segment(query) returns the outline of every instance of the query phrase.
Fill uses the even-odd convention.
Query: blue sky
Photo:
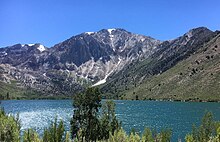
[[[172,39],[177,37],[188,31],[189,29],[201,26],[205,26],[212,30],[220,30],[220,0],[142,0],[0,0],[0,47],[11,45],[18,43],[41,43],[48,47],[50,47],[72,36],[83,32],[96,31],[106,28],[123,28],[131,32],[148,35],[157,39],[164,40]]]

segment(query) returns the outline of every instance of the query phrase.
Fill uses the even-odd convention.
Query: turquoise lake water
[[[122,123],[123,128],[129,133],[132,127],[133,128],[141,133],[145,127],[149,127],[153,129],[159,130],[163,128],[171,128],[173,133],[172,134],[172,141],[177,141],[179,138],[183,140],[185,135],[191,131],[192,124],[194,123],[198,125],[202,117],[206,111],[211,111],[214,115],[215,120],[220,120],[220,103],[213,103],[191,102],[180,102],[146,101],[134,101],[116,100],[116,114],[118,118]],[[60,119],[64,120],[67,131],[69,128],[69,122],[73,114],[72,101],[70,100],[12,100],[8,101],[2,101],[1,107],[3,106],[6,112],[14,115],[18,113],[21,121],[22,127],[21,129],[24,130],[30,128],[36,129],[40,133],[42,133],[43,129],[49,125],[51,121],[53,121],[56,115]]]

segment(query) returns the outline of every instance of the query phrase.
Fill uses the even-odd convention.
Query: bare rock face
[[[126,65],[136,60],[146,58],[153,54],[157,49],[157,47],[161,42],[150,37],[131,33],[123,29],[104,29],[97,32],[87,32],[72,37],[50,48],[48,48],[40,44],[27,44],[23,45],[19,44],[3,48],[0,48],[0,62],[2,71],[1,74],[1,81],[8,82],[11,80],[16,80],[24,87],[30,87],[46,94],[65,94],[63,95],[73,94],[83,89],[82,86],[93,85],[98,85],[104,83],[108,77],[110,75],[121,70]]]

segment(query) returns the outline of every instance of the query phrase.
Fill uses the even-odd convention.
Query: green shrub
[[[38,133],[32,129],[29,129],[25,131],[23,135],[23,142],[42,142],[42,141],[39,137]]]
[[[153,135],[152,134],[152,130],[151,132],[150,128],[145,128],[145,129],[142,135],[142,141],[145,142],[154,142]]]
[[[161,131],[158,135],[159,138],[159,142],[170,142],[171,140],[172,133],[170,129],[163,129],[165,130],[161,130]]]
[[[114,135],[110,134],[110,136],[108,142],[128,142],[128,137],[125,131],[121,128],[121,129],[118,130],[114,132]]]
[[[64,125],[62,119],[59,123],[58,125],[57,118],[55,118],[55,121],[50,124],[52,125],[48,126],[50,127],[44,130],[43,138],[43,142],[60,142],[64,141],[64,131],[65,133]]]
[[[192,134],[187,134],[185,137],[185,141],[188,142],[194,142],[194,139]]]
[[[199,127],[197,127],[194,125],[193,125],[191,134],[186,135],[185,140],[188,142],[207,142],[209,141],[214,142],[216,138],[217,140],[218,134],[218,129],[220,128],[219,125],[218,127],[219,123],[215,122],[213,118],[213,114],[210,112],[206,112],[202,119],[201,124]]]
[[[3,109],[0,108],[0,141],[3,142],[20,142],[20,125],[18,117],[16,118],[12,116],[6,115]]]
[[[129,137],[129,142],[140,142],[140,140],[141,140],[139,135],[136,133],[131,133]]]

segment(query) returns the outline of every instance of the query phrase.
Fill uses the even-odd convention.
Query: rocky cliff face
[[[10,83],[11,80],[16,80],[21,87],[30,87],[46,94],[65,94],[74,93],[81,90],[83,85],[91,85],[95,86],[104,83],[109,75],[119,71],[126,65],[138,59],[143,59],[148,57],[157,51],[157,47],[161,42],[150,37],[131,33],[121,29],[104,29],[97,32],[87,32],[73,37],[50,48],[48,48],[40,44],[27,44],[23,45],[19,44],[3,48],[0,48],[1,80]]]

